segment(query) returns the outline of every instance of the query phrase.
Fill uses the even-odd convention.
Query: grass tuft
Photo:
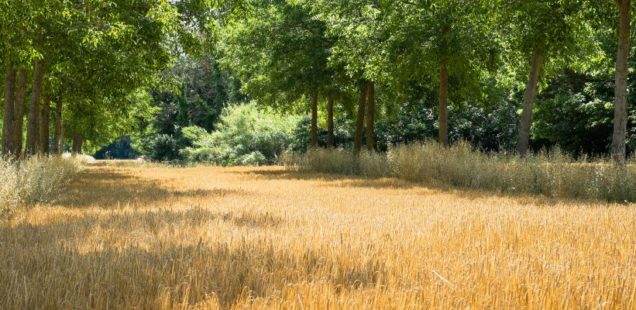
[[[25,161],[16,161],[0,160],[0,198],[0,214],[5,216],[14,212],[17,207],[40,202],[47,202],[58,193],[62,187],[68,183],[71,179],[79,170],[79,162],[75,160],[56,157],[34,157]]]

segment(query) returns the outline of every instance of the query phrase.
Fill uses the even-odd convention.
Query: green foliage
[[[258,109],[255,103],[234,106],[227,109],[223,115],[216,131],[209,133],[199,127],[190,127],[183,130],[184,136],[192,139],[193,146],[184,149],[183,154],[187,161],[210,163],[226,166],[241,165],[263,165],[276,163],[281,154],[288,148],[291,138],[291,133],[298,118],[291,116],[282,116]]]
[[[234,73],[243,83],[243,90],[252,98],[257,99],[261,103],[283,108],[288,108],[302,99],[316,96],[319,92],[329,89],[332,81],[332,73],[326,63],[330,52],[331,42],[325,35],[326,28],[324,23],[314,18],[305,7],[286,1],[275,1],[273,2],[255,2],[248,14],[229,23],[224,29],[222,44],[222,63]]]
[[[311,121],[310,117],[305,116],[297,123],[293,131],[292,138],[289,148],[289,151],[297,153],[304,153],[308,150],[310,143],[310,131]],[[351,148],[353,144],[354,123],[350,120],[345,118],[337,118],[334,125],[335,129],[334,131],[335,143],[335,148]],[[327,130],[320,128],[318,134],[318,145],[322,147],[327,147]]]
[[[507,1],[417,0],[413,1],[339,0],[243,0],[225,1],[189,0],[0,1],[0,67],[32,68],[36,60],[45,64],[45,93],[64,105],[64,128],[68,140],[75,132],[83,135],[87,152],[94,151],[119,137],[130,134],[137,149],[158,161],[186,160],[184,148],[197,149],[193,142],[206,140],[217,131],[231,131],[218,125],[223,110],[231,104],[255,100],[262,105],[293,113],[307,113],[309,98],[320,97],[319,125],[325,127],[324,99],[329,95],[335,97],[335,132],[337,148],[350,148],[359,86],[367,80],[376,84],[376,141],[380,150],[388,150],[391,145],[421,141],[437,135],[436,111],[440,64],[444,64],[450,72],[449,133],[451,141],[464,140],[483,151],[509,150],[515,143],[518,117],[515,113],[527,78],[528,61],[534,49],[540,48],[546,51],[546,66],[535,107],[532,134],[534,149],[557,146],[574,155],[601,155],[607,153],[612,117],[616,11],[614,4],[587,0]],[[216,160],[246,156],[245,162],[272,162],[272,152],[251,153],[239,150],[200,153],[201,160],[231,165],[242,160]],[[305,152],[309,141],[310,120],[304,118],[295,126],[287,147],[296,152]],[[636,148],[635,116],[630,115],[629,150]],[[326,130],[320,129],[319,145],[326,146]],[[195,126],[205,129],[206,134],[190,130]]]
[[[147,148],[144,150],[145,152],[151,160],[161,162],[176,162],[182,159],[180,152],[183,146],[182,140],[172,135],[164,134],[158,134],[151,137],[151,139],[147,142],[148,144]]]
[[[215,130],[223,109],[232,102],[243,102],[246,98],[239,93],[240,82],[228,75],[220,69],[218,63],[209,57],[194,59],[182,56],[172,69],[164,73],[168,82],[164,87],[150,90],[151,99],[149,104],[152,108],[150,114],[136,118],[134,141],[135,147],[152,160],[161,161],[182,161],[181,150],[192,145],[193,138],[184,137],[185,129],[194,126],[202,128],[208,131]]]

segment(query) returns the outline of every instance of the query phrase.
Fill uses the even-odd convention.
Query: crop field
[[[300,309],[345,308],[386,308],[399,309],[446,308],[544,309],[567,308],[634,309],[636,305],[636,206],[563,200],[529,196],[515,197],[477,191],[425,187],[391,178],[356,178],[297,172],[278,168],[177,168],[108,161],[86,167],[56,201],[18,210],[12,219],[0,223],[0,309],[72,309],[85,308],[184,309],[249,308]]]

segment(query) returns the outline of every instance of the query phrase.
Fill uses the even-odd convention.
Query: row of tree
[[[615,3],[591,0],[513,1],[473,0],[423,0],[403,1],[354,0],[348,1],[327,0],[307,1],[278,0],[233,2],[238,8],[223,16],[213,37],[221,62],[240,79],[247,94],[263,103],[286,109],[298,109],[296,103],[303,98],[308,100],[311,113],[311,145],[316,146],[318,139],[318,102],[326,101],[329,146],[333,143],[334,101],[341,102],[345,110],[354,110],[356,124],[354,150],[359,151],[365,142],[370,149],[374,148],[374,123],[378,115],[377,96],[383,96],[385,105],[392,105],[409,96],[409,92],[437,87],[439,143],[449,143],[448,104],[491,100],[505,89],[519,89],[523,94],[517,150],[522,156],[528,153],[535,98],[542,83],[552,74],[564,68],[585,68],[615,58],[615,114],[611,153],[617,163],[624,163],[626,155],[628,58],[630,49],[631,0],[619,0]],[[614,34],[617,42],[614,55],[605,55],[599,44],[599,37]],[[357,101],[357,106],[352,108],[352,101]],[[524,81],[524,87],[515,86]]]
[[[175,31],[180,24],[178,12],[172,3],[165,0],[93,0],[71,1],[49,0],[31,0],[27,1],[0,1],[0,65],[4,70],[4,78],[2,132],[2,151],[5,156],[23,157],[37,154],[61,153],[64,147],[65,133],[70,137],[73,152],[81,152],[84,141],[88,139],[95,143],[104,142],[127,130],[130,118],[140,107],[134,104],[140,102],[138,89],[154,84],[158,74],[169,65],[172,59],[171,40],[178,40],[179,36]],[[49,133],[52,126],[54,134]]]
[[[309,126],[311,147],[320,143],[321,119],[325,121],[327,146],[337,143],[335,123],[340,119],[353,119],[352,146],[357,153],[365,146],[371,150],[388,141],[377,141],[376,124],[396,115],[404,115],[416,102],[436,102],[437,138],[444,145],[452,140],[454,111],[468,107],[493,110],[492,106],[521,101],[516,149],[523,156],[529,151],[536,98],[552,76],[563,77],[564,69],[585,72],[604,71],[615,75],[614,87],[612,154],[617,163],[623,163],[626,155],[627,110],[632,1],[562,0],[533,1],[511,0],[267,0],[48,0],[0,1],[0,66],[4,72],[2,153],[18,156],[61,151],[69,143],[74,151],[81,151],[83,144],[101,145],[134,129],[140,131],[156,130],[177,136],[181,127],[196,125],[211,130],[228,100],[248,101],[243,95],[233,94],[236,87],[259,103],[285,111],[311,114]],[[588,80],[608,80],[607,75],[599,74]],[[318,113],[324,106],[326,118]]]

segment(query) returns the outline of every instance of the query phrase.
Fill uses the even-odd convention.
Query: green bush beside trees
[[[192,146],[182,149],[183,158],[189,162],[209,163],[226,166],[241,165],[264,165],[276,163],[283,152],[287,150],[292,139],[292,133],[299,119],[295,116],[284,116],[267,111],[258,109],[256,102],[243,105],[238,105],[227,108],[221,117],[216,131],[209,133],[204,129],[199,127],[187,127],[182,130],[184,137],[192,142]]]

